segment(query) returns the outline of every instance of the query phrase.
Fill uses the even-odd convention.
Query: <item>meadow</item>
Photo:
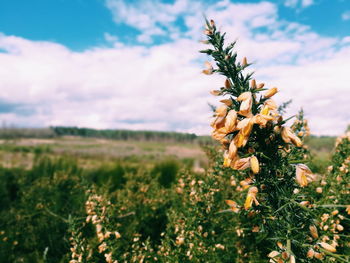
[[[140,258],[132,259],[138,254],[144,257],[145,242],[154,249],[159,245],[166,229],[173,227],[179,213],[187,209],[188,204],[182,200],[185,191],[197,186],[199,182],[208,180],[207,172],[213,169],[210,164],[214,159],[213,150],[219,146],[207,138],[198,138],[191,142],[178,142],[174,140],[117,140],[101,138],[57,135],[43,138],[23,136],[1,139],[0,148],[1,163],[0,174],[1,201],[0,232],[1,236],[0,251],[0,262],[67,262],[71,259],[72,237],[84,233],[86,242],[92,247],[98,243],[92,225],[85,223],[86,217],[85,204],[89,196],[88,191],[92,189],[111,202],[110,207],[115,213],[109,222],[121,236],[115,247],[116,254],[127,262],[139,262]],[[311,166],[323,173],[328,165],[333,151],[335,138],[310,137],[307,142],[313,155]],[[226,194],[230,195],[229,175],[219,180],[217,176],[210,179],[217,178],[222,192],[211,201],[216,210],[225,209],[224,199]],[[227,220],[228,215],[224,214],[218,218],[214,214],[211,222],[206,219],[203,210],[186,213],[197,213],[199,217],[192,220],[201,220],[217,231],[226,232],[219,228],[220,222]],[[104,262],[104,257],[99,254],[96,248],[91,250],[92,262]],[[174,262],[182,262],[180,253],[172,257]],[[214,236],[209,243],[216,243]]]

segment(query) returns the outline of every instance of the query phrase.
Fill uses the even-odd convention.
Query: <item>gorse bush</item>
[[[218,73],[226,77],[224,86],[218,90],[212,90],[212,94],[218,96],[228,96],[221,100],[222,105],[216,108],[214,119],[211,125],[214,129],[212,137],[220,142],[225,150],[223,166],[231,168],[235,171],[244,171],[250,169],[250,172],[239,172],[234,176],[239,179],[242,187],[238,190],[242,193],[236,200],[226,200],[234,213],[238,213],[241,237],[239,256],[240,261],[265,261],[266,255],[274,262],[293,262],[297,260],[303,262],[312,262],[314,258],[329,261],[341,260],[347,262],[345,256],[336,255],[337,247],[342,250],[339,233],[343,231],[343,227],[338,223],[342,220],[337,219],[333,231],[328,232],[326,238],[320,237],[316,232],[319,224],[317,214],[321,212],[307,187],[312,182],[318,179],[305,164],[307,160],[307,153],[303,147],[302,138],[308,133],[308,129],[304,121],[296,121],[292,127],[286,126],[286,120],[278,113],[276,103],[271,99],[278,91],[276,87],[268,89],[262,94],[265,85],[252,78],[252,73],[247,73],[247,69],[250,65],[245,57],[241,62],[237,62],[237,53],[233,53],[234,43],[224,46],[224,34],[219,33],[213,21],[207,22],[207,27],[205,31],[207,38],[205,42],[213,47],[200,52],[211,55],[217,65],[216,69],[208,62],[203,73],[210,75],[214,73]],[[322,192],[322,188],[317,188],[318,192]]]

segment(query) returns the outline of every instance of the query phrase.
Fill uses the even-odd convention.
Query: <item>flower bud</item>
[[[276,94],[278,91],[279,90],[275,87],[270,89],[264,94],[264,98],[269,98]]]
[[[213,74],[213,66],[209,63],[211,62],[206,61],[205,63],[206,69],[205,69],[201,72],[207,75],[209,75]]]
[[[258,83],[257,89],[262,89],[263,88],[265,84],[264,83],[260,83],[259,85]]]
[[[231,87],[231,83],[229,79],[226,79],[225,82],[225,87],[226,89],[230,89]]]
[[[211,94],[215,96],[219,96],[221,93],[221,91],[219,90],[214,90],[210,91]]]
[[[246,67],[248,65],[247,60],[247,59],[248,58],[244,57],[241,64],[243,66],[241,67]]]
[[[253,79],[251,81],[251,89],[256,89],[257,85],[256,87],[256,81],[257,80]]]
[[[252,172],[255,174],[259,173],[259,171],[260,169],[258,160],[256,156],[252,156],[250,159],[250,164]]]
[[[312,225],[309,226],[309,227],[311,235],[314,239],[317,239],[318,237],[318,232],[316,226]]]
[[[329,244],[324,242],[320,242],[322,243],[319,243],[324,249],[330,252],[336,252],[336,248]]]
[[[310,248],[307,253],[307,257],[309,258],[313,258],[315,254],[315,251],[311,248]]]

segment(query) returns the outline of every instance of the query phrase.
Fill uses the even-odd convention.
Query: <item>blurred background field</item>
[[[120,259],[141,250],[131,245],[136,235],[140,235],[140,242],[150,242],[151,248],[159,244],[161,231],[165,231],[167,224],[186,202],[178,197],[178,188],[176,184],[180,178],[197,178],[197,180],[209,180],[205,173],[211,163],[205,152],[209,146],[216,146],[210,137],[177,133],[134,131],[104,131],[57,127],[45,129],[1,129],[0,134],[0,262],[68,262],[70,255],[70,239],[73,227],[85,221],[85,203],[87,199],[86,191],[91,188],[104,195],[110,202],[117,216],[111,218],[122,234],[121,247],[115,247]],[[308,165],[317,173],[323,173],[330,163],[335,137],[318,137],[310,136],[306,142],[313,156]],[[81,231],[88,237],[93,245],[95,238],[91,226],[87,223]],[[225,190],[214,203],[223,210]],[[227,176],[220,176],[221,189],[227,189]],[[95,262],[103,262],[104,258],[97,253],[94,257]],[[214,217],[210,222],[226,219]],[[204,212],[198,212],[197,218],[204,216]]]
[[[209,136],[199,136],[192,134],[169,132],[138,131],[118,130],[99,130],[69,127],[51,127],[53,128],[31,129],[7,128],[0,129],[0,149],[1,163],[3,167],[11,168],[15,167],[29,169],[32,167],[34,160],[40,156],[60,157],[71,158],[77,161],[82,168],[90,168],[97,167],[102,164],[111,164],[117,161],[132,163],[142,163],[151,165],[162,160],[172,159],[176,161],[190,166],[195,169],[205,169],[207,165],[206,157],[200,145],[211,144],[215,144]],[[312,154],[312,166],[319,172],[324,172],[324,169],[329,165],[336,137],[332,136],[311,136],[306,139],[306,144],[309,148]]]

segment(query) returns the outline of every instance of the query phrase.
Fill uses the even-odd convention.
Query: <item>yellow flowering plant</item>
[[[259,83],[247,69],[251,65],[245,57],[239,62],[237,54],[234,50],[235,42],[225,46],[225,35],[218,31],[214,21],[206,21],[205,33],[207,40],[202,42],[212,46],[200,52],[212,56],[213,62],[205,62],[206,68],[202,72],[207,75],[217,73],[225,77],[221,88],[210,91],[212,95],[225,97],[220,100],[221,104],[216,107],[211,125],[213,129],[211,136],[221,144],[223,153],[223,169],[231,169],[234,180],[239,182],[232,197],[238,199],[226,201],[230,212],[239,217],[236,228],[238,252],[238,262],[296,262],[312,262],[321,259],[325,262],[347,262],[345,256],[337,254],[337,244],[330,242],[331,238],[316,238],[315,232],[321,211],[317,210],[314,198],[307,189],[312,184],[319,179],[307,166],[308,152],[303,145],[303,139],[309,132],[306,121],[303,121],[303,112],[290,128],[286,123],[290,119],[284,119],[279,108],[273,98],[278,91],[276,87],[266,88],[264,83]],[[336,230],[333,234],[339,234]]]

